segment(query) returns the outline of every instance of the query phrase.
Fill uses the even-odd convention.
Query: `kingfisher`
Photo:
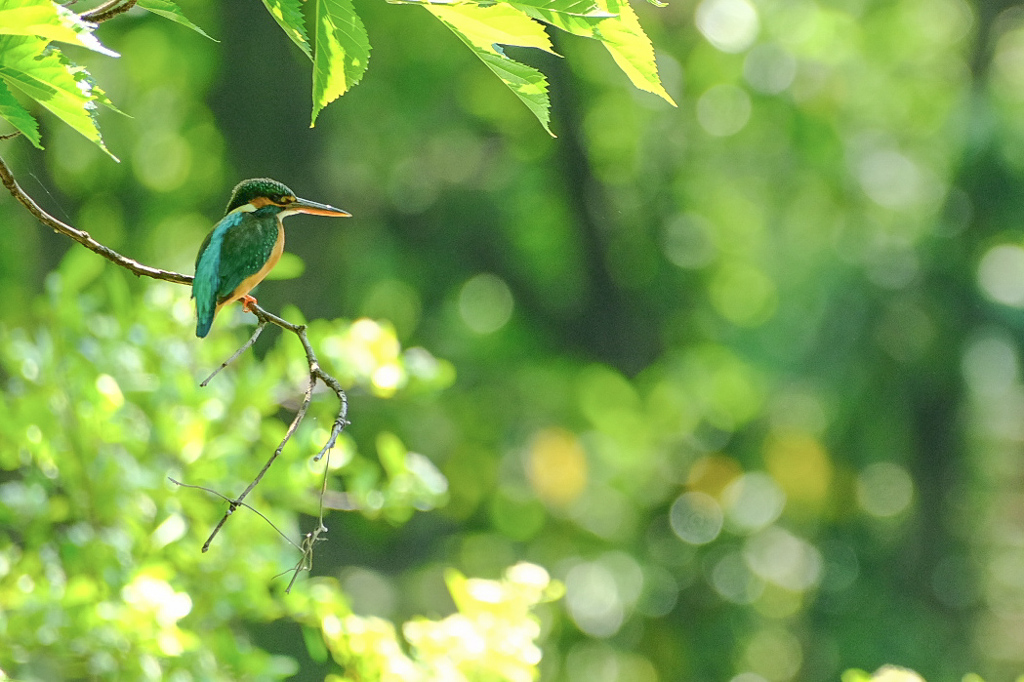
[[[191,295],[196,301],[197,322],[196,335],[201,338],[207,336],[216,314],[226,305],[241,299],[246,313],[257,300],[248,293],[263,280],[280,259],[284,248],[283,218],[298,213],[348,218],[348,212],[331,206],[299,198],[284,184],[270,178],[257,178],[241,181],[234,189],[224,215],[205,239],[198,252]]]

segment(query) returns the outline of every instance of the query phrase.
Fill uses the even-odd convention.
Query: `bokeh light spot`
[[[686,269],[696,269],[709,265],[717,255],[717,248],[713,240],[713,227],[707,219],[697,214],[688,213],[675,216],[667,221],[663,229],[662,244],[664,254],[669,261],[678,267]]]
[[[783,48],[773,43],[766,43],[754,47],[745,58],[743,71],[745,80],[756,90],[764,94],[774,95],[785,91],[793,82],[796,74],[797,64],[795,57]]]
[[[594,637],[605,638],[614,635],[620,628],[624,620],[624,608],[615,577],[607,567],[598,562],[584,562],[573,567],[568,573],[565,580],[567,609],[573,620],[582,631]]]
[[[968,386],[977,394],[991,397],[1004,395],[1011,390],[1019,378],[1020,366],[1017,349],[1012,340],[999,336],[989,335],[972,341],[965,351],[961,363],[962,371]]]
[[[994,67],[993,71],[994,83],[1011,97],[1020,97],[1020,92],[1024,85],[1024,29],[1018,28],[1014,30],[1007,31],[1000,36],[996,44],[992,61]]]
[[[793,591],[803,591],[816,586],[821,576],[822,562],[820,552],[807,541],[782,528],[772,526],[748,539],[744,548],[744,556],[751,570],[760,577],[775,584]]]
[[[389,279],[377,282],[363,300],[361,312],[364,317],[387,319],[391,321],[400,335],[409,335],[419,323],[421,310],[421,303],[418,292],[411,285],[399,280]]]
[[[871,151],[861,157],[857,172],[861,184],[868,197],[881,206],[888,208],[899,208],[911,206],[921,203],[927,196],[928,189],[925,178],[919,165],[909,157],[898,151],[884,148]]]
[[[722,529],[724,518],[722,510],[718,502],[711,496],[701,492],[688,492],[679,496],[671,507],[669,515],[670,526],[679,538],[688,543],[696,545],[706,544],[717,538]]]
[[[482,273],[471,278],[462,286],[458,299],[459,312],[466,325],[477,334],[489,334],[501,329],[510,319],[514,304],[513,296],[508,286],[501,278],[489,273]]]
[[[695,491],[703,492],[714,497],[718,497],[728,485],[742,474],[742,467],[733,459],[724,455],[710,455],[699,459],[691,466],[686,483],[688,489]]]
[[[647,617],[656,618],[664,616],[671,612],[678,600],[679,594],[679,586],[676,579],[670,571],[657,565],[644,567],[643,590],[638,599],[637,610]]]
[[[752,45],[759,32],[759,21],[757,12],[754,6],[746,0],[704,0],[697,8],[695,15],[695,22],[698,29],[712,45],[723,52],[736,53],[743,51]]]
[[[1024,248],[1013,244],[1001,244],[991,248],[983,255],[978,267],[978,282],[983,293],[992,300],[1005,305],[1020,308],[1024,307]]]
[[[718,594],[728,601],[737,604],[751,604],[763,593],[764,583],[760,578],[752,573],[746,564],[741,553],[734,551],[725,555],[714,564],[710,574],[710,583]]]
[[[132,160],[137,179],[149,189],[162,192],[167,192],[180,188],[188,179],[192,166],[192,150],[185,138],[168,129],[158,129],[141,136],[137,145]]]
[[[566,506],[576,500],[586,487],[588,475],[587,461],[583,448],[574,434],[564,429],[551,428],[540,431],[531,442],[528,453],[527,464],[527,476],[532,488],[540,499],[548,504],[561,507]]]
[[[803,661],[802,647],[798,639],[786,629],[772,628],[759,631],[750,640],[745,650],[744,662],[751,671],[761,675],[770,682],[782,682],[793,678],[799,671]]]
[[[750,533],[761,529],[773,523],[781,514],[786,502],[786,495],[772,477],[762,472],[753,472],[744,474],[729,484],[723,492],[722,498],[730,526],[741,532]]]
[[[545,510],[541,503],[527,491],[518,488],[506,487],[493,496],[490,505],[490,518],[495,528],[508,538],[517,541],[525,541],[534,537],[542,528],[546,520]]]
[[[868,513],[878,517],[891,517],[899,514],[908,508],[913,498],[914,486],[911,476],[902,466],[891,462],[879,462],[868,466],[859,475],[857,481],[857,496],[860,506]]]
[[[124,396],[116,379],[108,374],[100,374],[95,381],[95,385],[98,393],[106,399],[108,406],[114,409],[120,408],[124,403]]]
[[[696,114],[698,122],[707,133],[716,137],[727,137],[735,134],[744,128],[750,119],[752,106],[749,95],[740,87],[726,83],[713,86],[698,99],[696,106]]]
[[[352,610],[357,615],[389,618],[393,616],[397,601],[395,590],[388,578],[375,571],[360,567],[349,567],[342,572],[340,578]]]
[[[711,283],[710,290],[711,301],[717,311],[727,320],[741,326],[751,327],[760,325],[772,317],[776,310],[778,297],[774,281],[753,266],[733,263],[723,267],[717,272]]]
[[[788,499],[798,504],[814,509],[821,509],[828,500],[833,471],[828,454],[819,440],[808,434],[796,433],[776,435],[768,440],[765,446],[765,460],[766,466],[773,479],[778,482]]]

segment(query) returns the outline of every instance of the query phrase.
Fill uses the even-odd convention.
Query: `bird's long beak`
[[[315,215],[339,217],[350,217],[351,214],[343,210],[324,204],[300,198],[298,198],[293,202],[288,204],[285,210],[294,213],[303,213]]]

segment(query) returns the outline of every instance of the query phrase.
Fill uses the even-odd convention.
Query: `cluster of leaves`
[[[36,102],[109,154],[101,135],[95,115],[99,104],[118,111],[84,67],[72,62],[56,43],[76,45],[116,59],[119,54],[103,46],[93,33],[97,25],[89,20],[89,13],[78,14],[51,0],[0,0],[0,115],[37,147],[43,149],[37,120],[12,94],[18,92]],[[136,5],[153,13],[168,17],[195,28],[170,0],[138,0]]]
[[[320,579],[311,584],[305,592],[307,598],[291,603],[297,618],[323,637],[307,637],[310,650],[321,659],[330,654],[346,671],[345,676],[331,675],[328,682],[350,682],[354,680],[393,680],[397,682],[504,680],[511,682],[529,682],[534,679],[541,654],[536,642],[541,633],[541,624],[532,612],[537,605],[560,597],[563,589],[560,583],[551,581],[546,570],[534,564],[521,563],[509,568],[501,580],[468,579],[453,568],[446,573],[446,583],[457,610],[455,614],[440,620],[417,618],[403,624],[402,633],[411,651],[406,655],[392,623],[380,618],[346,614],[347,606],[338,598],[341,593],[333,579]]]
[[[926,682],[919,674],[913,670],[897,666],[887,665],[872,673],[857,669],[851,669],[844,672],[842,676],[842,682]],[[981,677],[973,673],[968,673],[962,678],[962,682],[984,682]],[[1018,682],[1024,678],[1023,676],[1016,678]]]
[[[193,317],[185,288],[162,283],[146,288],[145,303],[169,314],[135,316],[140,305],[125,276],[84,251],[74,249],[47,281],[47,297],[36,302],[31,327],[0,326],[0,604],[0,669],[23,680],[117,676],[130,679],[165,679],[182,670],[199,679],[279,678],[295,672],[293,661],[254,649],[243,632],[226,627],[228,621],[258,623],[281,618],[291,602],[277,597],[287,580],[279,577],[299,556],[292,539],[299,535],[300,513],[315,514],[324,465],[309,460],[328,433],[320,426],[305,423],[285,451],[285,459],[250,499],[280,530],[245,509],[235,514],[208,554],[198,549],[224,504],[220,498],[171,484],[164,475],[226,493],[240,489],[286,428],[274,415],[288,409],[307,369],[295,357],[291,335],[282,335],[259,363],[244,358],[204,389],[195,381],[240,339],[228,332],[202,344],[186,342]],[[328,501],[344,498],[344,508],[397,521],[445,502],[446,480],[424,457],[408,451],[395,435],[383,431],[365,445],[346,433],[328,458]],[[364,320],[317,323],[316,339],[330,351],[324,360],[354,394],[366,391],[401,402],[411,396],[430,396],[452,381],[451,367],[418,348],[401,349],[387,326]],[[299,581],[295,592],[327,590],[337,618],[352,616],[338,587]],[[506,619],[532,623],[527,611],[540,597],[516,612],[506,611]],[[328,414],[332,408],[317,400],[311,414]]]
[[[420,4],[454,33],[523,101],[550,134],[550,103],[547,80],[539,70],[508,57],[501,45],[531,47],[556,55],[544,26],[600,41],[635,86],[674,103],[660,82],[653,48],[627,0],[528,0],[524,2],[393,0],[399,4]],[[43,148],[37,120],[14,95],[15,91],[35,101],[108,153],[94,114],[100,104],[118,111],[84,67],[72,62],[55,42],[81,46],[110,57],[119,57],[96,39],[90,13],[78,14],[52,0],[0,0],[0,115],[39,149]],[[300,0],[263,0],[269,13],[312,63],[312,127],[322,109],[358,83],[367,69],[371,49],[366,29],[350,0],[319,0],[315,4],[315,33],[310,38]],[[169,0],[140,0],[134,5],[210,36],[185,17],[178,6]]]

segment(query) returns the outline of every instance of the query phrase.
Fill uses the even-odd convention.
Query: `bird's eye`
[[[278,203],[284,205],[292,203],[296,201],[296,197],[292,195],[284,195],[279,198]]]

